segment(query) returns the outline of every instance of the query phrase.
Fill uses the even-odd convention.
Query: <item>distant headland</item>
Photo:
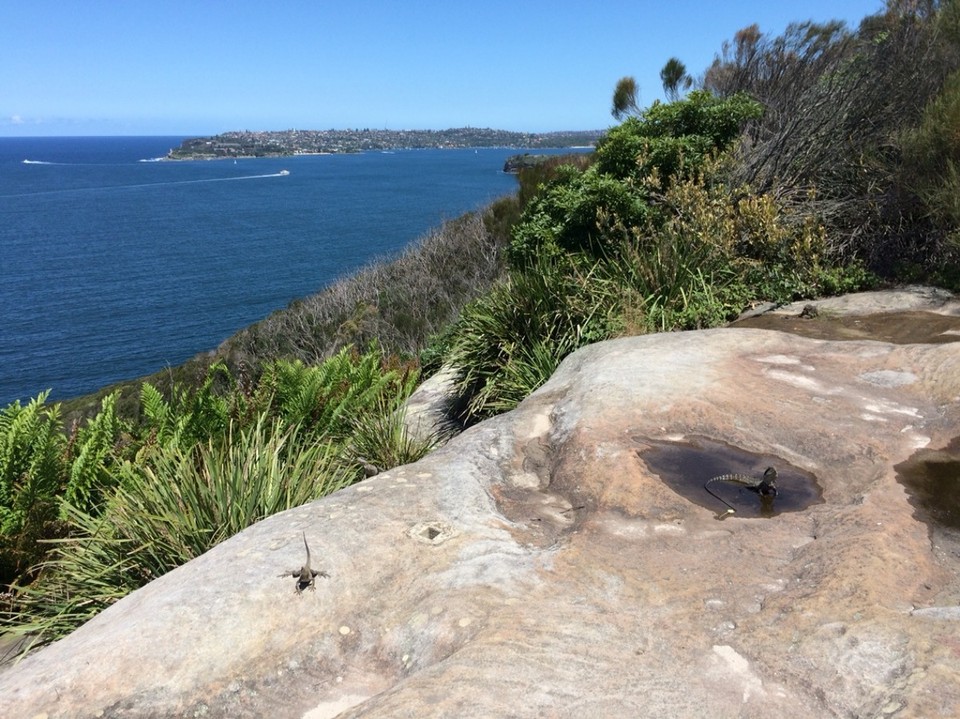
[[[557,148],[593,145],[603,131],[569,131],[538,133],[525,133],[470,127],[444,130],[379,130],[375,129],[337,130],[233,131],[213,136],[187,139],[168,153],[167,159],[178,160],[289,156],[294,155],[344,153],[408,149],[483,148],[494,147],[533,148]]]

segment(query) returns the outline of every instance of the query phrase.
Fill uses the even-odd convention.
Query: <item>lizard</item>
[[[717,515],[717,519],[721,520],[736,512],[735,508],[719,496],[709,489],[709,485],[715,482],[724,482],[735,484],[758,494],[762,501],[772,502],[777,495],[777,470],[773,467],[768,467],[760,480],[746,475],[737,473],[720,475],[709,479],[704,485],[705,490],[729,508],[721,514]]]
[[[281,577],[292,576],[297,579],[295,590],[296,594],[301,594],[304,589],[308,588],[312,591],[315,591],[315,580],[317,576],[325,578],[329,578],[330,575],[324,571],[320,571],[316,570],[311,567],[311,556],[309,547],[304,532],[303,539],[306,551],[306,561],[300,569],[286,572],[280,575]]]

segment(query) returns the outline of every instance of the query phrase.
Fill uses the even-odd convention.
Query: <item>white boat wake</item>
[[[209,183],[285,177],[291,175],[287,169],[279,172],[235,177],[225,177],[143,183],[71,188],[24,193],[0,195],[0,197],[9,198],[30,196],[106,190],[144,188],[177,185]],[[38,161],[25,161],[28,164],[58,164]]]

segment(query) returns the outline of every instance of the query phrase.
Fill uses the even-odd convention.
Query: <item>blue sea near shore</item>
[[[378,258],[392,255],[437,225],[515,190],[515,178],[502,172],[503,163],[516,149],[427,150],[210,161],[161,162],[155,161],[181,142],[181,137],[0,138],[0,406],[29,399],[50,388],[53,400],[89,393],[111,383],[149,374],[215,347],[238,330]]]

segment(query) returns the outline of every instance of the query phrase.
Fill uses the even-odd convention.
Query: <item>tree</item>
[[[611,113],[617,120],[621,120],[631,115],[639,114],[640,110],[638,101],[639,89],[635,80],[632,76],[622,77],[617,83],[613,97],[613,104]]]
[[[681,91],[687,90],[692,86],[693,80],[691,76],[687,73],[685,65],[677,58],[671,57],[660,71],[660,76],[668,101],[675,101],[679,99]]]
[[[747,124],[729,180],[734,185],[749,186],[755,194],[769,194],[818,218],[829,234],[834,261],[860,259],[880,274],[898,275],[904,267],[950,267],[945,242],[951,234],[950,218],[960,216],[951,209],[960,181],[945,162],[941,166],[924,160],[913,140],[938,137],[955,129],[947,96],[935,123],[924,130],[924,111],[944,90],[945,82],[960,66],[960,0],[891,0],[883,13],[864,18],[855,31],[838,21],[793,23],[779,36],[762,35],[755,25],[743,29],[724,47],[704,76],[703,87],[722,98],[743,91],[765,106],[763,118]],[[921,191],[933,177],[946,192],[937,197],[942,215],[921,216],[934,198]],[[946,148],[939,146],[929,157],[946,160]]]

